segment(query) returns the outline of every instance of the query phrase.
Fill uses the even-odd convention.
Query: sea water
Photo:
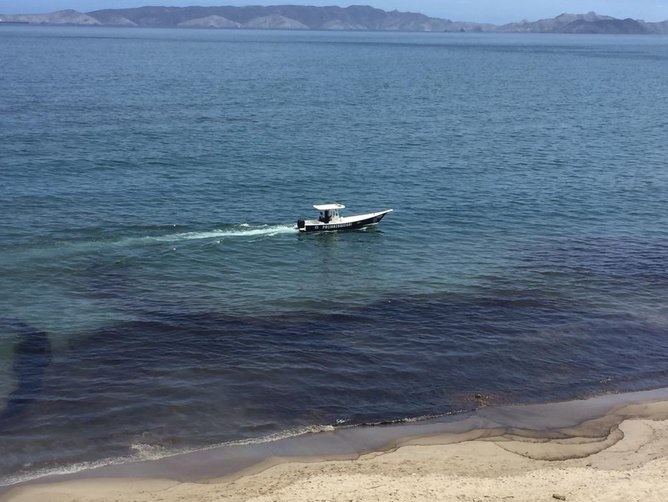
[[[536,403],[668,386],[668,92],[668,38],[656,36],[595,36],[189,30],[1,26],[0,31],[0,474],[3,483],[132,458],[155,457],[237,441],[264,441],[310,430],[456,414],[484,404]],[[379,226],[359,231],[306,235],[296,231],[296,219],[314,217],[313,203],[346,203],[345,215],[394,208]]]

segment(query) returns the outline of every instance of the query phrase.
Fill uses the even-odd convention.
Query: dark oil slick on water
[[[229,442],[285,434],[317,425],[373,423],[462,412],[480,404],[471,397],[482,393],[489,404],[541,402],[668,386],[668,173],[667,169],[668,94],[659,91],[668,69],[668,39],[657,37],[516,36],[440,34],[323,33],[4,27],[0,28],[0,129],[3,137],[0,176],[0,472],[4,483],[126,458],[154,457]],[[312,216],[311,203],[341,200],[355,213],[395,208],[377,228],[324,235],[298,235],[295,220]]]

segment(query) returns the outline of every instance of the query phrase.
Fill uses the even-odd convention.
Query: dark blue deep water
[[[378,422],[454,413],[476,407],[475,393],[486,395],[491,404],[540,402],[668,386],[668,37],[289,32],[7,27],[0,27],[0,475],[3,482],[120,459],[156,456],[229,442],[292,434],[313,426]],[[299,236],[294,221],[314,215],[311,204],[335,201],[347,203],[348,214],[395,208],[380,226],[362,231]]]

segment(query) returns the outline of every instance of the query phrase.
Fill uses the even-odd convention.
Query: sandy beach
[[[242,501],[265,502],[288,501],[329,501],[344,502],[433,500],[438,501],[635,501],[668,501],[668,422],[665,418],[668,402],[627,406],[613,414],[580,425],[576,430],[534,435],[525,432],[494,434],[475,440],[462,440],[454,436],[436,436],[408,439],[387,451],[369,453],[352,460],[299,459],[268,459],[264,464],[230,478],[217,479],[204,483],[188,483],[157,479],[90,479],[21,486],[7,493],[1,499],[14,502],[43,501],[55,502],[180,501]],[[587,434],[603,425],[608,430],[606,434]]]

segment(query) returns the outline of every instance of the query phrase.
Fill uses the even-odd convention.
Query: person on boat
[[[324,223],[329,223],[331,218],[330,216],[330,212],[329,210],[325,210],[321,215],[320,221]]]

